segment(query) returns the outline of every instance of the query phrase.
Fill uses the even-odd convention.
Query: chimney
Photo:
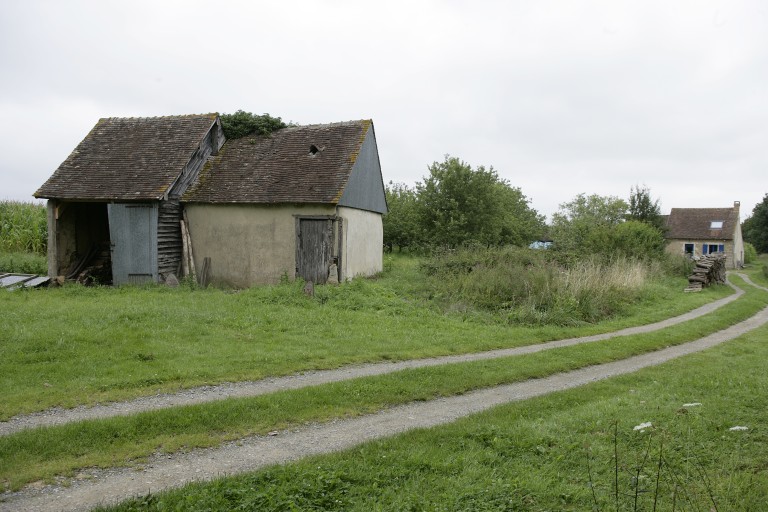
[[[734,208],[738,210],[740,206],[740,201],[734,201]]]

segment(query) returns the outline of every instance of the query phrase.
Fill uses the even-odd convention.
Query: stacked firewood
[[[696,292],[701,291],[703,287],[709,286],[712,284],[722,284],[726,282],[726,256],[723,254],[716,254],[702,257],[695,262],[695,266],[692,273],[688,278],[689,284],[685,291],[688,292]]]

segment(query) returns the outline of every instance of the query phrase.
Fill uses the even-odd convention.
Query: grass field
[[[312,458],[299,462],[127,502],[112,511],[153,510],[331,510],[368,511],[372,510],[529,511],[568,510],[721,510],[736,511],[761,510],[768,501],[768,431],[765,425],[768,406],[768,377],[763,363],[768,355],[768,328],[764,327],[725,345],[634,374],[498,408],[442,427],[416,431],[332,455]],[[634,428],[648,421],[653,426],[640,430]]]
[[[442,427],[416,431],[333,455],[318,457],[249,474],[133,500],[108,511],[151,510],[440,510],[607,510],[761,510],[768,501],[768,430],[765,426],[768,403],[768,377],[763,363],[768,355],[768,326],[716,348],[619,378],[497,408]],[[767,284],[758,264],[745,271],[757,284]]]
[[[0,305],[9,320],[0,327],[4,342],[0,348],[0,382],[7,393],[1,406],[4,417],[57,405],[73,406],[208,383],[251,379],[360,362],[400,359],[486,350],[609,331],[666,318],[731,293],[727,287],[715,287],[698,294],[681,294],[682,280],[655,282],[625,316],[598,324],[566,328],[513,326],[493,315],[475,312],[445,313],[424,301],[415,278],[415,260],[397,257],[388,263],[390,270],[377,280],[360,280],[341,287],[319,288],[314,300],[303,296],[297,284],[239,292],[151,287],[114,289],[71,287],[0,294]],[[13,489],[32,481],[74,474],[83,467],[135,464],[151,453],[214,445],[227,440],[316,421],[367,413],[396,404],[455,394],[600,363],[691,340],[738,322],[765,306],[767,293],[742,285],[748,293],[711,316],[654,333],[490,361],[446,365],[256,397],[21,432],[0,439],[0,482]],[[186,509],[189,503],[210,503],[213,510],[228,510],[240,506],[271,510],[316,508],[368,510],[374,502],[389,510],[420,509],[474,510],[531,509],[584,509],[583,464],[560,452],[559,461],[573,472],[557,499],[542,490],[552,485],[550,472],[566,475],[564,467],[545,469],[545,474],[494,476],[496,469],[483,467],[497,443],[524,454],[526,443],[519,433],[499,441],[524,426],[501,425],[482,447],[470,442],[444,450],[412,444],[420,435],[442,438],[442,428],[355,449],[349,457],[381,449],[419,454],[403,467],[383,459],[361,469],[378,475],[368,483],[341,456],[317,459],[319,466],[300,464],[145,500],[127,508]],[[568,414],[593,423],[591,432],[575,429],[573,435],[587,452],[594,455],[595,467],[590,467],[604,506],[614,497],[604,453],[613,446],[625,450],[630,458],[643,453],[633,434],[610,430],[620,416],[600,399],[589,407],[588,394],[563,393],[587,409],[564,408],[564,416],[535,414],[534,438],[577,421]],[[685,489],[692,503],[704,503],[714,491],[689,474],[717,469],[720,459],[701,464],[689,458],[673,462],[686,471]],[[657,449],[679,434],[679,425],[659,423],[649,445]],[[387,484],[385,474],[415,474],[403,480],[411,490],[403,494]],[[720,380],[740,380],[752,370],[738,365],[716,374]],[[446,428],[482,429],[497,411]],[[560,443],[535,444],[533,458],[558,453]],[[745,271],[759,284],[767,284],[759,264]],[[451,457],[472,461],[466,475]],[[515,498],[518,487],[531,489]],[[512,462],[507,471],[521,471]]]
[[[391,270],[378,280],[357,280],[340,287],[319,287],[313,300],[302,295],[300,283],[238,291],[172,289],[161,287],[86,288],[78,286],[0,294],[4,321],[0,326],[0,386],[7,391],[0,405],[0,419],[57,406],[67,407],[126,398],[206,384],[247,380],[364,362],[407,359],[488,350],[611,331],[627,326],[645,324],[672,316],[731,293],[728,287],[714,287],[701,294],[681,294],[685,280],[673,279],[650,284],[638,301],[622,316],[610,321],[567,328],[554,326],[522,327],[508,324],[503,317],[478,312],[444,313],[423,299],[417,288],[416,260],[397,257],[389,263]]]

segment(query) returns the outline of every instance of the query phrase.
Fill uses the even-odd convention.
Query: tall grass
[[[0,201],[0,251],[7,252],[25,252],[45,255],[47,248],[47,213],[44,205],[29,202],[9,201]]]
[[[641,296],[653,277],[663,275],[662,265],[657,262],[634,260],[621,256],[611,260],[595,257],[580,259],[569,258],[565,263],[557,261],[557,256],[541,251],[514,248],[502,249],[479,249],[475,248],[444,252],[433,256],[422,264],[422,271],[429,276],[427,288],[431,298],[441,300],[447,309],[476,309],[507,313],[509,322],[538,325],[544,324],[565,325],[600,321],[621,312],[624,307]]]

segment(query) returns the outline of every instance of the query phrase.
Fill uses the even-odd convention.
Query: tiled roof
[[[183,201],[192,202],[227,203],[306,203],[337,204],[342,194],[371,123],[368,119],[331,124],[290,127],[279,130],[268,136],[251,136],[227,141],[216,157],[209,161],[201,172],[198,181],[194,183],[183,197]]]
[[[162,197],[178,177],[217,118],[217,114],[139,118],[101,118],[93,129],[36,193],[35,197],[81,200],[118,200],[122,201],[158,199]]]
[[[705,240],[709,239],[726,240],[733,239],[736,226],[739,222],[739,210],[736,206],[731,208],[673,208],[667,220],[667,239],[694,239]],[[712,222],[719,222],[723,223],[721,229],[712,229]]]

